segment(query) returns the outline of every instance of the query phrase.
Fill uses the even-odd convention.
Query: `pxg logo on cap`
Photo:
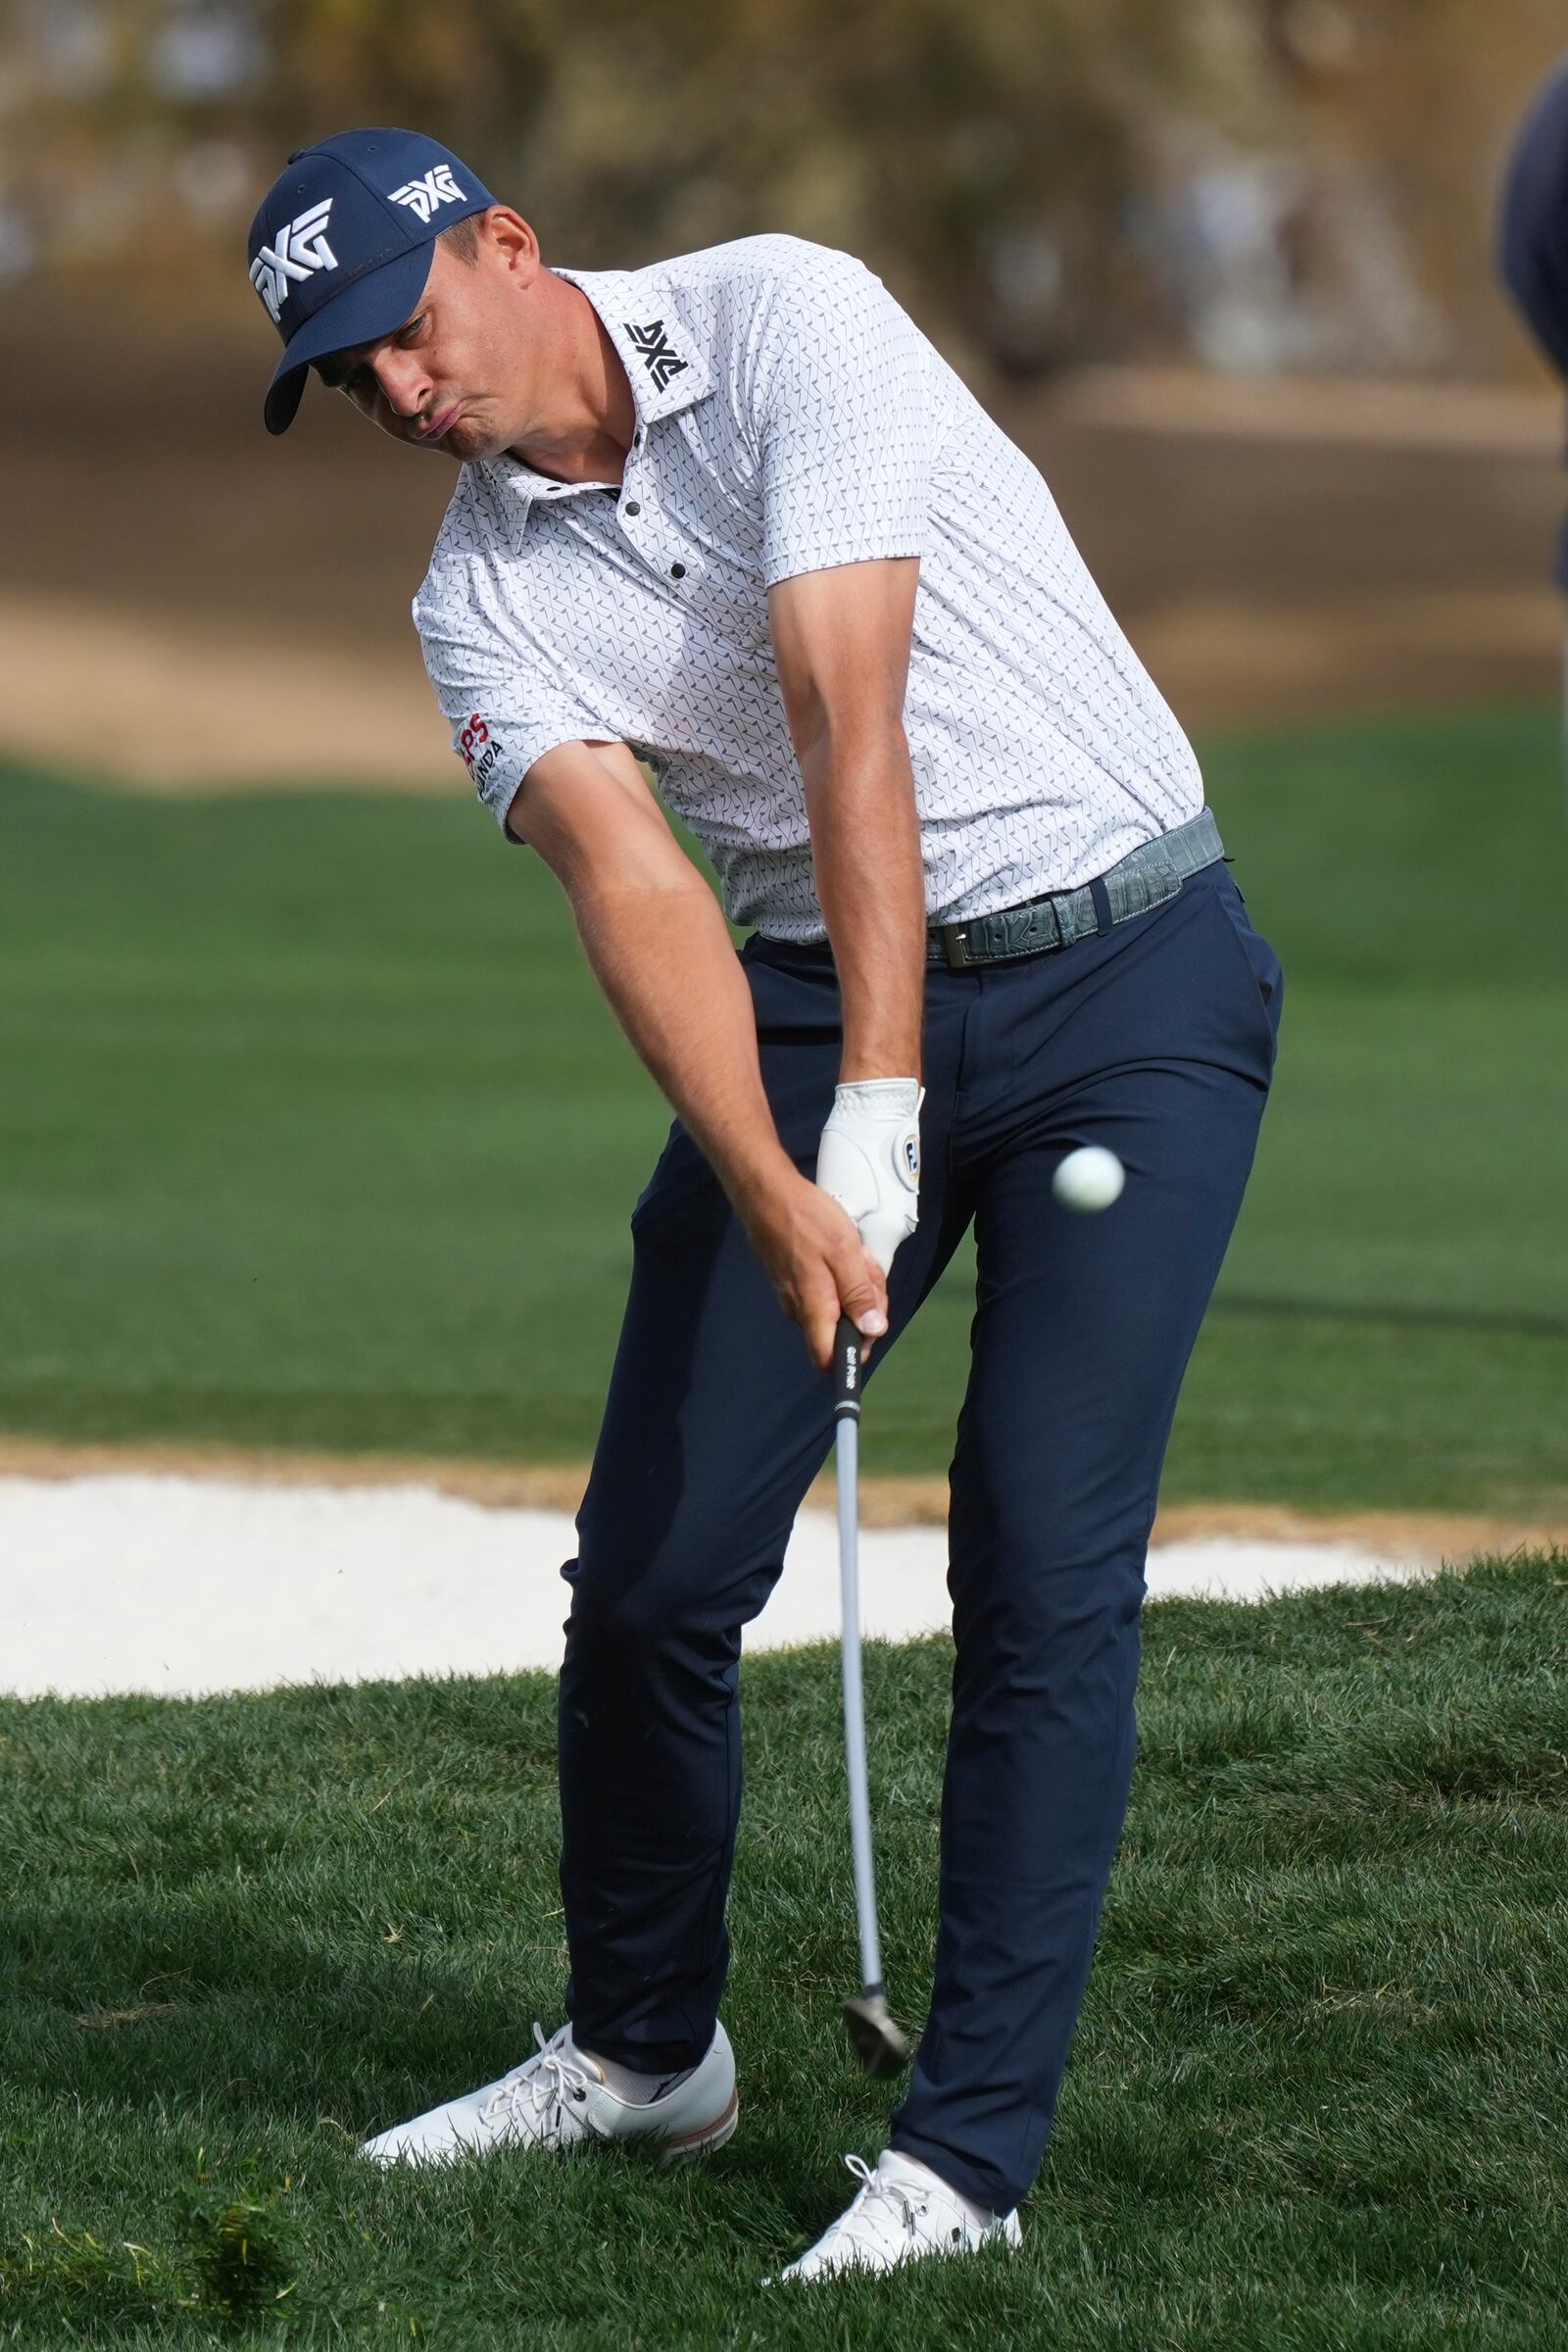
[[[435,240],[448,225],[496,202],[474,173],[437,141],[397,128],[368,128],[342,133],[293,155],[256,214],[247,243],[250,279],[286,345],[263,411],[269,431],[280,434],[294,418],[311,362],[392,333],[416,310],[428,276]]]
[[[277,231],[275,245],[263,244],[251,266],[250,275],[275,325],[281,322],[282,306],[288,298],[291,282],[305,279],[317,269],[336,270],[337,261],[327,241],[327,227],[333,200],[326,197]]]

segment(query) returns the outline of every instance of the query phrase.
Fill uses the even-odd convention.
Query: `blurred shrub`
[[[535,223],[548,256],[587,267],[635,263],[765,228],[785,228],[859,252],[964,360],[1027,374],[1092,356],[1187,351],[1217,365],[1489,368],[1522,351],[1488,281],[1491,200],[1503,144],[1525,95],[1566,34],[1555,0],[0,0],[0,287],[34,270],[136,270],[145,283],[174,273],[192,302],[209,268],[236,306],[244,297],[234,259],[252,206],[290,149],[354,122],[410,122],[441,136]]]

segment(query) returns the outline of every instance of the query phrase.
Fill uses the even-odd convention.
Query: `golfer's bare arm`
[[[717,900],[678,845],[631,752],[622,743],[566,742],[531,765],[509,810],[508,828],[543,856],[567,894],[588,960],[623,1030],[741,1210],[797,1172],[779,1141],[760,1076],[753,1002]]]
[[[919,563],[909,558],[850,564],[800,575],[776,584],[768,593],[769,617],[781,689],[804,784],[816,886],[838,972],[845,1020],[841,1081],[919,1076],[926,942],[924,877],[912,775],[903,721]]]
[[[509,810],[508,829],[538,851],[565,888],[590,965],[628,1038],[741,1208],[796,1170],[781,1147],[760,1078],[752,1000],[717,901],[678,846],[629,749],[616,742],[564,742],[531,765]],[[769,608],[787,714],[803,772],[816,881],[839,970],[845,1016],[842,1079],[919,1075],[925,901],[913,790],[902,719],[918,564],[912,559],[837,567],[785,582],[770,591]]]
[[[838,1313],[886,1319],[886,1277],[838,1204],[801,1174],[780,1143],[757,1058],[757,1017],[718,902],[684,855],[624,743],[563,743],[531,765],[508,811],[508,827],[545,858],[565,889],[589,963],[622,1028],[725,1187],[787,1312],[802,1328],[819,1369],[828,1369]],[[785,582],[767,598],[790,726],[802,766],[815,875],[844,995],[844,1077],[919,1077],[919,1014],[924,984],[924,897],[912,778],[901,720],[914,607],[915,563],[873,563]]]

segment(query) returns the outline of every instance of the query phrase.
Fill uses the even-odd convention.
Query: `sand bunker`
[[[558,1666],[568,1592],[559,1571],[576,1552],[573,1519],[564,1510],[487,1505],[417,1484],[381,1487],[263,1483],[124,1470],[75,1478],[0,1476],[0,1553],[9,1561],[7,1630],[0,1688],[22,1694],[131,1691],[191,1694],[315,1680],[352,1681]],[[1275,1592],[1429,1574],[1431,1545],[1325,1537],[1220,1534],[1162,1542],[1150,1555],[1150,1599],[1182,1594],[1255,1600]],[[862,1531],[863,1624],[870,1635],[906,1639],[949,1625],[946,1532],[941,1526],[908,1525]],[[799,1518],[777,1591],[748,1638],[751,1649],[785,1647],[836,1636],[839,1564],[834,1520],[818,1509]]]

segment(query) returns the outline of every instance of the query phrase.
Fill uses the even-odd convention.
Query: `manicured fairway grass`
[[[1280,1597],[1262,1606],[1161,1600],[1147,1606],[1134,1794],[1045,2171],[1024,2211],[1024,2253],[779,2300],[757,2281],[817,2231],[850,2191],[840,2154],[878,2148],[889,2095],[854,2071],[836,2017],[855,1965],[832,1650],[759,1658],[745,1666],[749,1788],[731,1916],[736,1950],[725,2013],[742,2064],[742,2129],[727,2150],[675,2178],[625,2159],[499,2160],[451,2177],[378,2176],[354,2156],[358,2136],[514,2065],[560,2010],[564,1959],[554,1877],[553,1677],[319,1689],[195,1702],[127,1699],[0,1704],[6,2082],[0,2116],[0,2340],[24,2345],[191,2346],[228,2339],[222,2298],[255,2292],[258,2331],[324,2345],[693,2347],[1120,2346],[1131,2352],[1502,2352],[1568,2345],[1568,1956],[1560,1927],[1568,1858],[1568,1554],[1478,1564],[1428,1584]],[[868,1686],[890,1983],[900,2014],[916,2024],[928,1979],[948,1643],[871,1649]]]
[[[0,780],[6,854],[0,957],[0,1430],[576,1460],[592,1451],[629,1266],[628,1214],[665,1135],[669,1113],[597,994],[553,877],[464,804],[322,796],[153,804],[12,773]],[[1209,786],[1245,892],[1288,967],[1284,1047],[1256,1178],[1184,1397],[1164,1492],[1314,1502],[1559,1508],[1568,1496],[1568,965],[1562,912],[1568,890],[1551,712],[1497,710],[1229,741],[1207,752]],[[966,1366],[973,1262],[964,1251],[879,1376],[867,1469],[945,1469]]]

